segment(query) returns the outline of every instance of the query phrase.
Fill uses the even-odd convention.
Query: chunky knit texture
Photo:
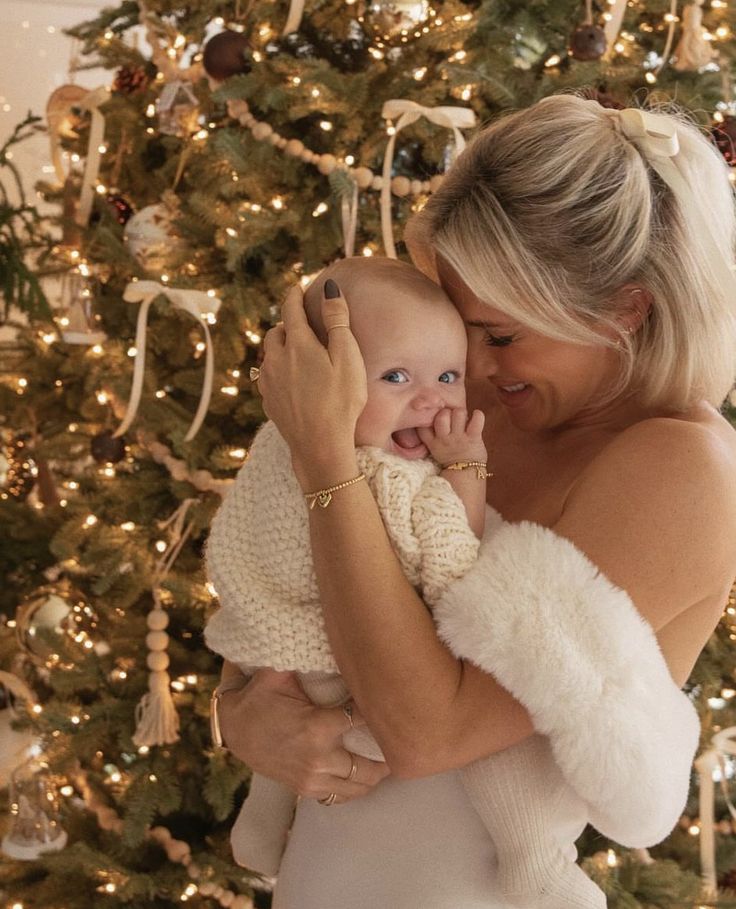
[[[207,550],[207,572],[218,593],[220,608],[206,625],[205,638],[208,646],[230,661],[249,666],[269,666],[278,670],[338,672],[326,635],[311,552],[307,506],[292,469],[288,447],[273,423],[268,422],[258,431],[249,456],[213,520]],[[360,448],[357,458],[376,499],[386,528],[405,575],[431,605],[452,580],[461,577],[477,557],[479,543],[468,524],[463,504],[430,460],[410,461],[376,448]]]

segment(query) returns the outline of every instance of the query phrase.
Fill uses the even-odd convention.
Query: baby
[[[476,559],[485,521],[486,451],[482,438],[484,418],[480,410],[467,417],[464,382],[467,341],[463,322],[443,290],[405,262],[389,259],[357,257],[339,261],[321,273],[305,293],[305,307],[312,327],[323,342],[327,342],[320,315],[323,287],[329,277],[337,281],[350,306],[351,326],[363,356],[367,377],[367,403],[357,422],[355,438],[359,465],[372,491],[402,569],[430,608],[452,581],[462,576]],[[262,666],[297,671],[305,693],[319,706],[339,705],[349,698],[327,642],[310,549],[307,503],[293,473],[288,447],[271,422],[259,429],[246,462],[213,521],[207,549],[207,571],[217,590],[220,607],[205,628],[206,644],[249,674]],[[527,792],[529,770],[542,774],[550,755],[539,735],[510,750],[478,761],[460,771],[468,796],[492,836],[499,863],[499,882],[516,907],[558,909],[595,905],[585,899],[591,882],[546,834],[545,823]],[[285,786],[253,774],[249,795],[231,833],[233,853],[237,863],[271,876],[277,874],[297,798]],[[384,760],[380,747],[365,728],[353,728],[342,736],[346,750],[374,760]]]

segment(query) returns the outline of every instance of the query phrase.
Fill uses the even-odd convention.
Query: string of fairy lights
[[[383,179],[348,152],[314,153],[298,140],[285,140],[269,124],[257,120],[243,104],[231,106],[231,114],[260,141],[316,167],[326,177],[339,168],[363,190],[381,191]],[[200,868],[192,860],[191,847],[162,826],[149,829],[148,836],[159,843],[171,861],[183,864],[190,879],[177,898],[183,903],[197,896],[211,898],[230,909],[251,909],[251,899],[214,880],[211,870]],[[426,0],[417,3],[416,26],[393,33],[375,29],[368,53],[376,62],[445,24],[442,14]],[[23,499],[39,473],[24,441],[16,438],[4,444],[5,475],[0,498]],[[74,779],[59,779],[59,792],[66,798],[81,796],[103,830],[121,830],[123,822],[115,810],[91,788],[83,774]],[[72,596],[70,617],[59,629],[69,644],[90,651],[99,644],[94,613],[82,597]],[[654,21],[640,21],[640,32],[662,36],[662,54],[650,52],[643,61],[645,82],[654,86],[667,62],[664,50],[681,17],[671,10]],[[209,490],[218,483],[208,471],[191,471],[159,443],[138,439],[141,450],[146,450],[175,477],[187,477],[199,491]],[[57,255],[65,258],[69,272],[80,280],[82,299],[93,299],[98,267],[80,249],[58,246]],[[102,779],[114,803],[131,782],[130,770],[106,761],[103,751],[95,753],[103,768]],[[442,178],[421,181],[394,176],[390,188],[397,197],[412,196],[418,208]],[[266,59],[275,33],[272,26],[263,24],[254,28],[251,59],[256,65]],[[53,739],[72,734],[91,718],[81,705],[70,705],[66,721],[50,732]],[[638,43],[637,34],[622,29],[611,49],[611,61],[635,58]],[[96,472],[101,479],[114,480],[120,471],[130,471],[136,461],[128,445],[119,460],[100,463]],[[25,653],[33,653],[31,610],[19,611],[19,618],[5,624],[18,634]],[[110,869],[98,869],[100,895],[113,895],[125,886],[124,874]],[[48,347],[60,342],[70,326],[70,314],[62,312],[55,316],[57,331],[38,331],[38,342]],[[170,543],[127,519],[117,525],[125,534],[146,533],[153,553],[165,554]],[[319,112],[320,88],[306,86],[298,72],[285,76],[288,90],[309,98]],[[124,684],[139,667],[132,658],[118,658],[109,678],[115,684]],[[451,96],[467,103],[473,99],[478,89],[469,67],[467,78],[450,87]],[[715,21],[702,35],[714,48],[733,37],[728,23]],[[197,690],[200,680],[196,673],[186,673],[171,680],[175,696],[186,696]],[[167,58],[178,66],[189,49],[186,37],[178,33],[163,50]],[[234,399],[240,392],[241,370],[236,367],[224,371],[227,378],[219,388],[219,393]],[[707,702],[715,717],[736,696],[736,687],[725,686]],[[736,597],[732,594],[721,619],[730,640],[736,642]],[[34,392],[31,381],[27,376],[3,374],[0,379],[21,396]],[[220,125],[211,121],[198,123],[188,140],[195,144],[207,142]],[[66,478],[58,504],[65,509],[81,494],[79,481]],[[33,658],[47,672],[63,664],[63,656],[54,650]],[[93,392],[100,407],[120,407],[111,389],[102,385]],[[247,321],[241,328],[245,341],[256,349],[263,336],[258,326]],[[717,124],[736,111],[729,93],[712,115]],[[456,70],[471,61],[468,53],[458,45],[446,59]],[[145,110],[147,134],[155,135],[158,110],[153,102]],[[559,71],[567,54],[553,53],[543,62],[547,72]],[[74,558],[62,561],[56,568],[73,576],[83,569]],[[289,198],[279,193],[266,204],[275,212],[288,208]],[[105,356],[105,342],[89,344],[84,356],[95,359]],[[700,834],[699,820],[683,816],[682,825],[693,838]],[[228,449],[234,468],[240,465],[248,454],[241,446]],[[101,522],[94,513],[80,516],[80,527],[89,531]],[[709,11],[716,16],[728,12],[727,0],[710,0]],[[610,870],[616,868],[619,860],[615,850],[609,848],[602,859]],[[242,203],[249,217],[259,215],[266,206],[253,202]],[[197,361],[205,352],[205,343],[193,337],[192,358]],[[210,583],[195,593],[203,602],[217,595]],[[325,135],[334,132],[334,124],[325,113],[318,124]],[[429,75],[427,66],[413,68],[411,78],[420,83]],[[722,821],[718,829],[723,835],[736,832],[736,821]],[[191,278],[199,274],[195,262],[182,265],[182,275]],[[324,200],[311,212],[314,218],[327,214],[331,204]],[[69,166],[83,163],[80,154],[63,152]],[[472,13],[454,16],[455,26],[471,23]],[[630,0],[629,5],[643,14],[647,10],[645,0]],[[367,242],[360,250],[363,256],[374,255],[379,247]],[[147,758],[151,749],[143,744],[130,759]],[[238,239],[237,223],[224,227],[225,236]],[[100,179],[95,192],[106,197],[112,189]],[[177,280],[167,269],[158,276],[163,285]],[[104,161],[113,151],[104,143],[97,148]],[[85,428],[72,421],[66,428],[72,436]],[[172,388],[164,387],[155,390],[156,398],[165,398]],[[35,703],[28,708],[37,717],[43,713],[43,706]],[[95,315],[89,316],[86,331],[96,331]],[[8,909],[25,909],[22,901],[10,901]],[[112,31],[105,33],[100,42],[118,40]],[[127,356],[134,359],[138,352],[133,344],[126,349]],[[202,53],[191,54],[191,65],[200,64]],[[46,507],[39,497],[31,502],[36,510]],[[162,85],[167,79],[160,70],[154,80]],[[390,137],[396,127],[389,122],[384,131]],[[65,387],[63,378],[54,380],[56,390]],[[227,25],[223,19],[213,20],[217,29]],[[215,314],[207,315],[209,325],[217,324]],[[449,70],[440,69],[441,78],[449,80]],[[311,276],[299,274],[299,280],[306,285]],[[124,617],[125,609],[116,609],[118,619]],[[155,773],[147,781],[156,784]],[[612,15],[603,11],[604,22]],[[366,24],[363,14],[356,21]],[[714,722],[714,733],[722,728]]]

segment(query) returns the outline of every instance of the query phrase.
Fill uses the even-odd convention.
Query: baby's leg
[[[273,780],[254,773],[251,778],[248,797],[243,804],[231,832],[230,838],[233,856],[237,864],[270,877],[277,875],[291,825],[297,799],[296,795],[287,787]]]
[[[308,673],[299,673],[299,680],[306,694],[314,704],[324,707],[331,707],[343,704],[350,696],[347,688],[341,676],[334,674],[312,672]],[[349,728],[343,735],[343,744],[346,750],[360,756],[376,761],[385,762],[385,758],[378,744],[368,729],[364,726]]]
[[[237,864],[271,877],[277,874],[285,847],[296,803],[296,795],[287,787],[275,781],[254,773],[251,778],[248,795],[241,808],[230,835],[233,856]],[[256,667],[244,667],[240,669],[250,678]]]
[[[491,835],[497,853],[499,886],[511,906],[521,909],[606,909],[605,896],[561,846],[559,825],[562,821],[559,812],[561,800],[569,791],[552,754],[547,737],[535,735],[518,745],[464,767],[461,776],[471,801]]]

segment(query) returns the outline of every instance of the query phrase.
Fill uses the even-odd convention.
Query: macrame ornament
[[[172,538],[169,547],[158,562],[154,573],[153,596],[154,605],[147,617],[148,632],[146,642],[148,648],[147,665],[149,669],[149,689],[136,707],[136,728],[131,740],[138,746],[149,746],[171,744],[179,740],[179,719],[172,696],[168,671],[169,659],[167,652],[169,637],[165,630],[170,622],[162,602],[160,586],[194,528],[192,523],[182,530],[186,514],[194,499],[186,499],[163,525],[162,530],[171,525]]]
[[[684,8],[682,16],[682,31],[680,39],[675,51],[675,61],[672,66],[679,71],[697,71],[712,61],[714,57],[714,51],[710,43],[705,39],[705,30],[702,24],[702,10],[703,0],[695,0]]]
[[[391,214],[391,192],[399,196],[408,195],[411,191],[411,181],[406,177],[391,177],[395,145],[398,134],[405,127],[424,117],[434,124],[453,130],[455,157],[461,153],[465,146],[465,140],[460,130],[476,126],[476,115],[471,109],[451,106],[425,107],[412,101],[400,99],[393,99],[385,102],[382,111],[382,117],[387,120],[396,120],[393,132],[390,136],[386,148],[383,166],[381,189],[381,223],[383,240],[386,256],[393,258],[397,258],[394,242]]]

